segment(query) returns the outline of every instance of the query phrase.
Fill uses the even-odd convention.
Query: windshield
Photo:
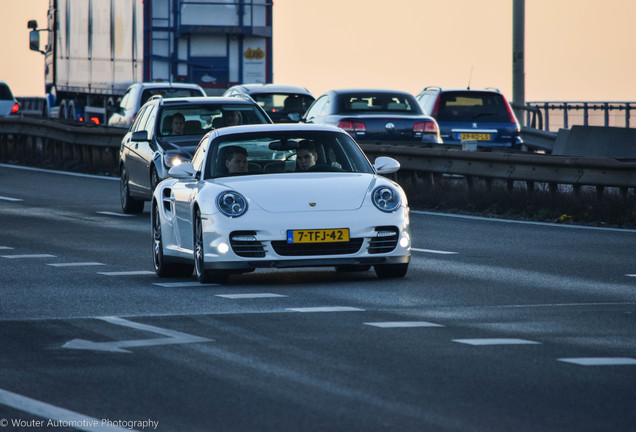
[[[301,115],[307,110],[314,100],[314,98],[308,95],[294,94],[283,94],[267,93],[265,94],[252,94],[251,96],[268,114],[274,121],[280,121],[286,119],[289,114],[293,113],[297,113]]]
[[[375,94],[370,93],[366,94],[344,94],[339,97],[338,108],[338,113],[391,113],[396,114],[400,113],[405,114],[420,114],[421,112],[415,99],[403,94],[391,94],[389,93]]]
[[[213,129],[228,126],[244,124],[263,124],[269,122],[257,107],[249,105],[229,104],[225,105],[217,104],[208,104],[198,106],[190,104],[183,106],[171,106],[167,107],[162,111],[159,126],[161,128],[160,135],[164,137],[168,136],[187,135],[196,135],[201,136]]]
[[[239,175],[283,173],[290,174],[301,172],[340,172],[373,173],[373,168],[356,143],[346,134],[334,132],[298,131],[270,132],[249,133],[220,137],[212,142],[206,163],[204,178],[210,178]]]

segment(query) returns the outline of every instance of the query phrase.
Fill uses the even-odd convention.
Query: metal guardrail
[[[525,120],[524,125],[547,131],[557,131],[562,128],[567,129],[575,125],[588,126],[622,127],[629,128],[636,127],[636,121],[632,119],[636,116],[636,102],[570,102],[566,101],[560,102],[526,102],[524,107],[513,105],[515,109],[522,109],[525,113]]]
[[[16,99],[20,105],[20,109],[24,117],[42,117],[43,115],[44,106],[45,98],[41,97],[17,97]]]
[[[432,174],[445,174],[465,176],[469,184],[475,178],[484,178],[489,185],[492,180],[502,180],[507,182],[509,189],[513,187],[514,182],[521,181],[532,187],[536,183],[547,183],[554,190],[560,185],[572,185],[575,191],[582,186],[595,186],[601,193],[605,187],[619,188],[624,193],[636,188],[636,161],[621,161],[616,159],[543,155],[530,153],[474,152],[456,150],[423,148],[412,146],[400,146],[378,143],[361,145],[370,159],[383,155],[394,157],[401,163],[402,168],[399,173],[402,178],[410,176],[425,180]],[[80,123],[24,118],[20,119],[0,118],[0,161],[19,163],[118,175],[118,156],[121,139],[125,133],[126,129]]]

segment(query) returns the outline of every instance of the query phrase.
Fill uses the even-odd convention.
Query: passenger
[[[224,111],[223,114],[223,118],[226,126],[231,126],[243,124],[241,112],[233,110],[231,111]]]
[[[309,141],[305,140],[300,143],[300,144],[298,149],[296,153],[296,166],[297,170],[302,171],[307,171],[316,165],[318,157],[314,144]]]
[[[172,116],[172,130],[171,134],[174,135],[182,135],[184,131],[185,122],[185,118],[183,114],[179,113],[177,113]]]
[[[225,166],[227,169],[229,174],[239,174],[248,172],[248,160],[247,162],[248,153],[246,149],[242,147],[238,146],[230,146],[223,149],[226,155]]]

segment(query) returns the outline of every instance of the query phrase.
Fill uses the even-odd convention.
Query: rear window
[[[0,100],[13,100],[13,96],[9,88],[6,84],[0,84]]]
[[[142,92],[141,101],[141,105],[145,104],[150,97],[156,95],[160,95],[165,98],[190,97],[196,97],[203,96],[200,90],[196,89],[184,88],[178,88],[169,87],[165,88],[155,88],[147,89]]]
[[[421,114],[420,108],[415,99],[401,94],[350,94],[339,96],[338,109],[338,113],[412,113]]]
[[[488,92],[474,92],[450,92],[442,93],[439,106],[437,120],[442,121],[471,122],[477,121],[486,122],[505,122],[509,121],[509,114],[505,99],[501,94]]]
[[[304,113],[309,107],[314,100],[314,98],[308,95],[290,94],[281,94],[268,93],[264,94],[252,94],[251,96],[268,114],[277,113]]]
[[[202,135],[213,129],[228,126],[240,124],[260,124],[269,123],[269,121],[259,109],[252,104],[207,104],[199,106],[192,104],[181,106],[173,106],[167,107],[162,111],[159,125],[160,129],[160,135],[164,136],[183,135]],[[183,124],[183,129],[178,130],[173,130],[173,124],[175,116],[180,117]]]

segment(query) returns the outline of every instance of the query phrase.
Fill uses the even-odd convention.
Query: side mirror
[[[185,162],[171,168],[168,173],[169,176],[178,179],[192,179],[196,176],[196,171],[192,164],[187,162]]]
[[[148,135],[146,130],[139,130],[141,131],[136,131],[132,133],[131,137],[131,141],[136,142],[143,142],[148,141]]]
[[[380,156],[375,160],[374,167],[378,174],[391,174],[397,172],[400,168],[400,163],[396,160],[392,158],[384,156]]]
[[[39,31],[37,30],[31,30],[29,34],[29,48],[30,50],[40,52],[40,40]]]

